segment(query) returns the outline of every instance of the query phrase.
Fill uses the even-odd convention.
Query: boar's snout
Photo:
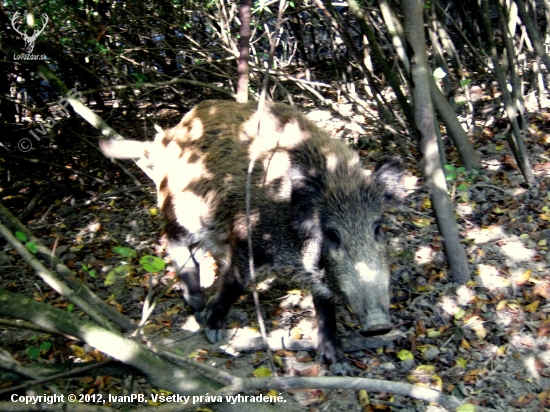
[[[376,324],[369,325],[365,328],[361,328],[360,333],[364,336],[371,336],[384,335],[390,331],[392,327],[390,323],[380,323]]]
[[[380,312],[368,316],[367,319],[366,324],[361,327],[360,331],[361,335],[366,336],[371,336],[382,335],[388,333],[392,328],[389,316]]]

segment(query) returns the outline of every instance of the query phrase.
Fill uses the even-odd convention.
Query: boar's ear
[[[322,182],[317,178],[298,168],[293,168],[289,171],[289,175],[291,182],[291,202],[294,207],[296,212],[295,219],[299,226],[303,226],[306,221],[310,221],[314,215],[318,201],[322,192]]]
[[[123,159],[140,158],[146,155],[146,151],[149,147],[151,143],[132,140],[120,140],[113,139],[109,140],[100,140],[99,145],[102,152],[106,157],[112,158]]]
[[[398,201],[402,199],[405,195],[405,189],[403,185],[404,168],[400,159],[396,157],[389,157],[377,164],[372,176],[376,183],[384,186],[384,197],[387,202]]]

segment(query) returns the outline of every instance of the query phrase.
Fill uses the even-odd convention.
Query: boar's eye
[[[340,236],[337,230],[332,228],[328,228],[326,231],[326,238],[328,242],[331,247],[339,247],[341,243],[341,241]]]
[[[381,222],[376,222],[374,225],[374,233],[375,239],[377,242],[381,242],[385,240],[385,234],[382,227]]]

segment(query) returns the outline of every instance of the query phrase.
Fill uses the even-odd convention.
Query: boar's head
[[[294,201],[307,206],[307,202],[316,203],[315,212],[308,214],[304,212],[299,218],[303,228],[310,231],[313,242],[308,247],[311,255],[316,255],[317,264],[309,283],[313,293],[326,298],[340,296],[349,304],[361,323],[361,333],[365,335],[376,335],[388,332],[391,328],[389,311],[390,301],[390,273],[387,257],[386,241],[382,223],[382,213],[393,202],[404,194],[401,184],[403,169],[401,162],[394,157],[380,163],[370,177],[366,175],[355,155],[348,157],[341,153],[332,157],[321,150],[322,161],[316,160],[317,164],[325,165],[320,169],[310,168],[302,185],[295,185]],[[302,210],[313,210],[303,206]]]

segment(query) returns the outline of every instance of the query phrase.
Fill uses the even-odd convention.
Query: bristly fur
[[[110,157],[124,157],[124,149],[135,157],[141,143],[143,157],[152,168],[151,175],[157,185],[159,205],[165,217],[167,234],[184,286],[185,297],[199,319],[206,320],[206,335],[212,342],[220,339],[225,315],[249,279],[245,198],[248,163],[253,154],[257,158],[252,175],[250,215],[255,264],[259,270],[279,270],[296,273],[312,292],[319,322],[319,348],[330,363],[342,362],[343,356],[336,346],[334,297],[341,296],[350,304],[366,332],[381,332],[389,328],[389,270],[386,260],[383,233],[379,226],[380,216],[387,204],[401,196],[402,165],[396,158],[383,162],[369,177],[363,169],[359,157],[342,142],[332,138],[295,109],[283,104],[267,103],[263,113],[257,113],[257,103],[242,104],[222,101],[207,101],[197,105],[173,128],[159,133],[154,142],[102,143],[102,150]],[[212,301],[204,308],[195,251],[201,248],[210,251],[219,264],[219,287]],[[261,120],[258,134],[258,115]]]

